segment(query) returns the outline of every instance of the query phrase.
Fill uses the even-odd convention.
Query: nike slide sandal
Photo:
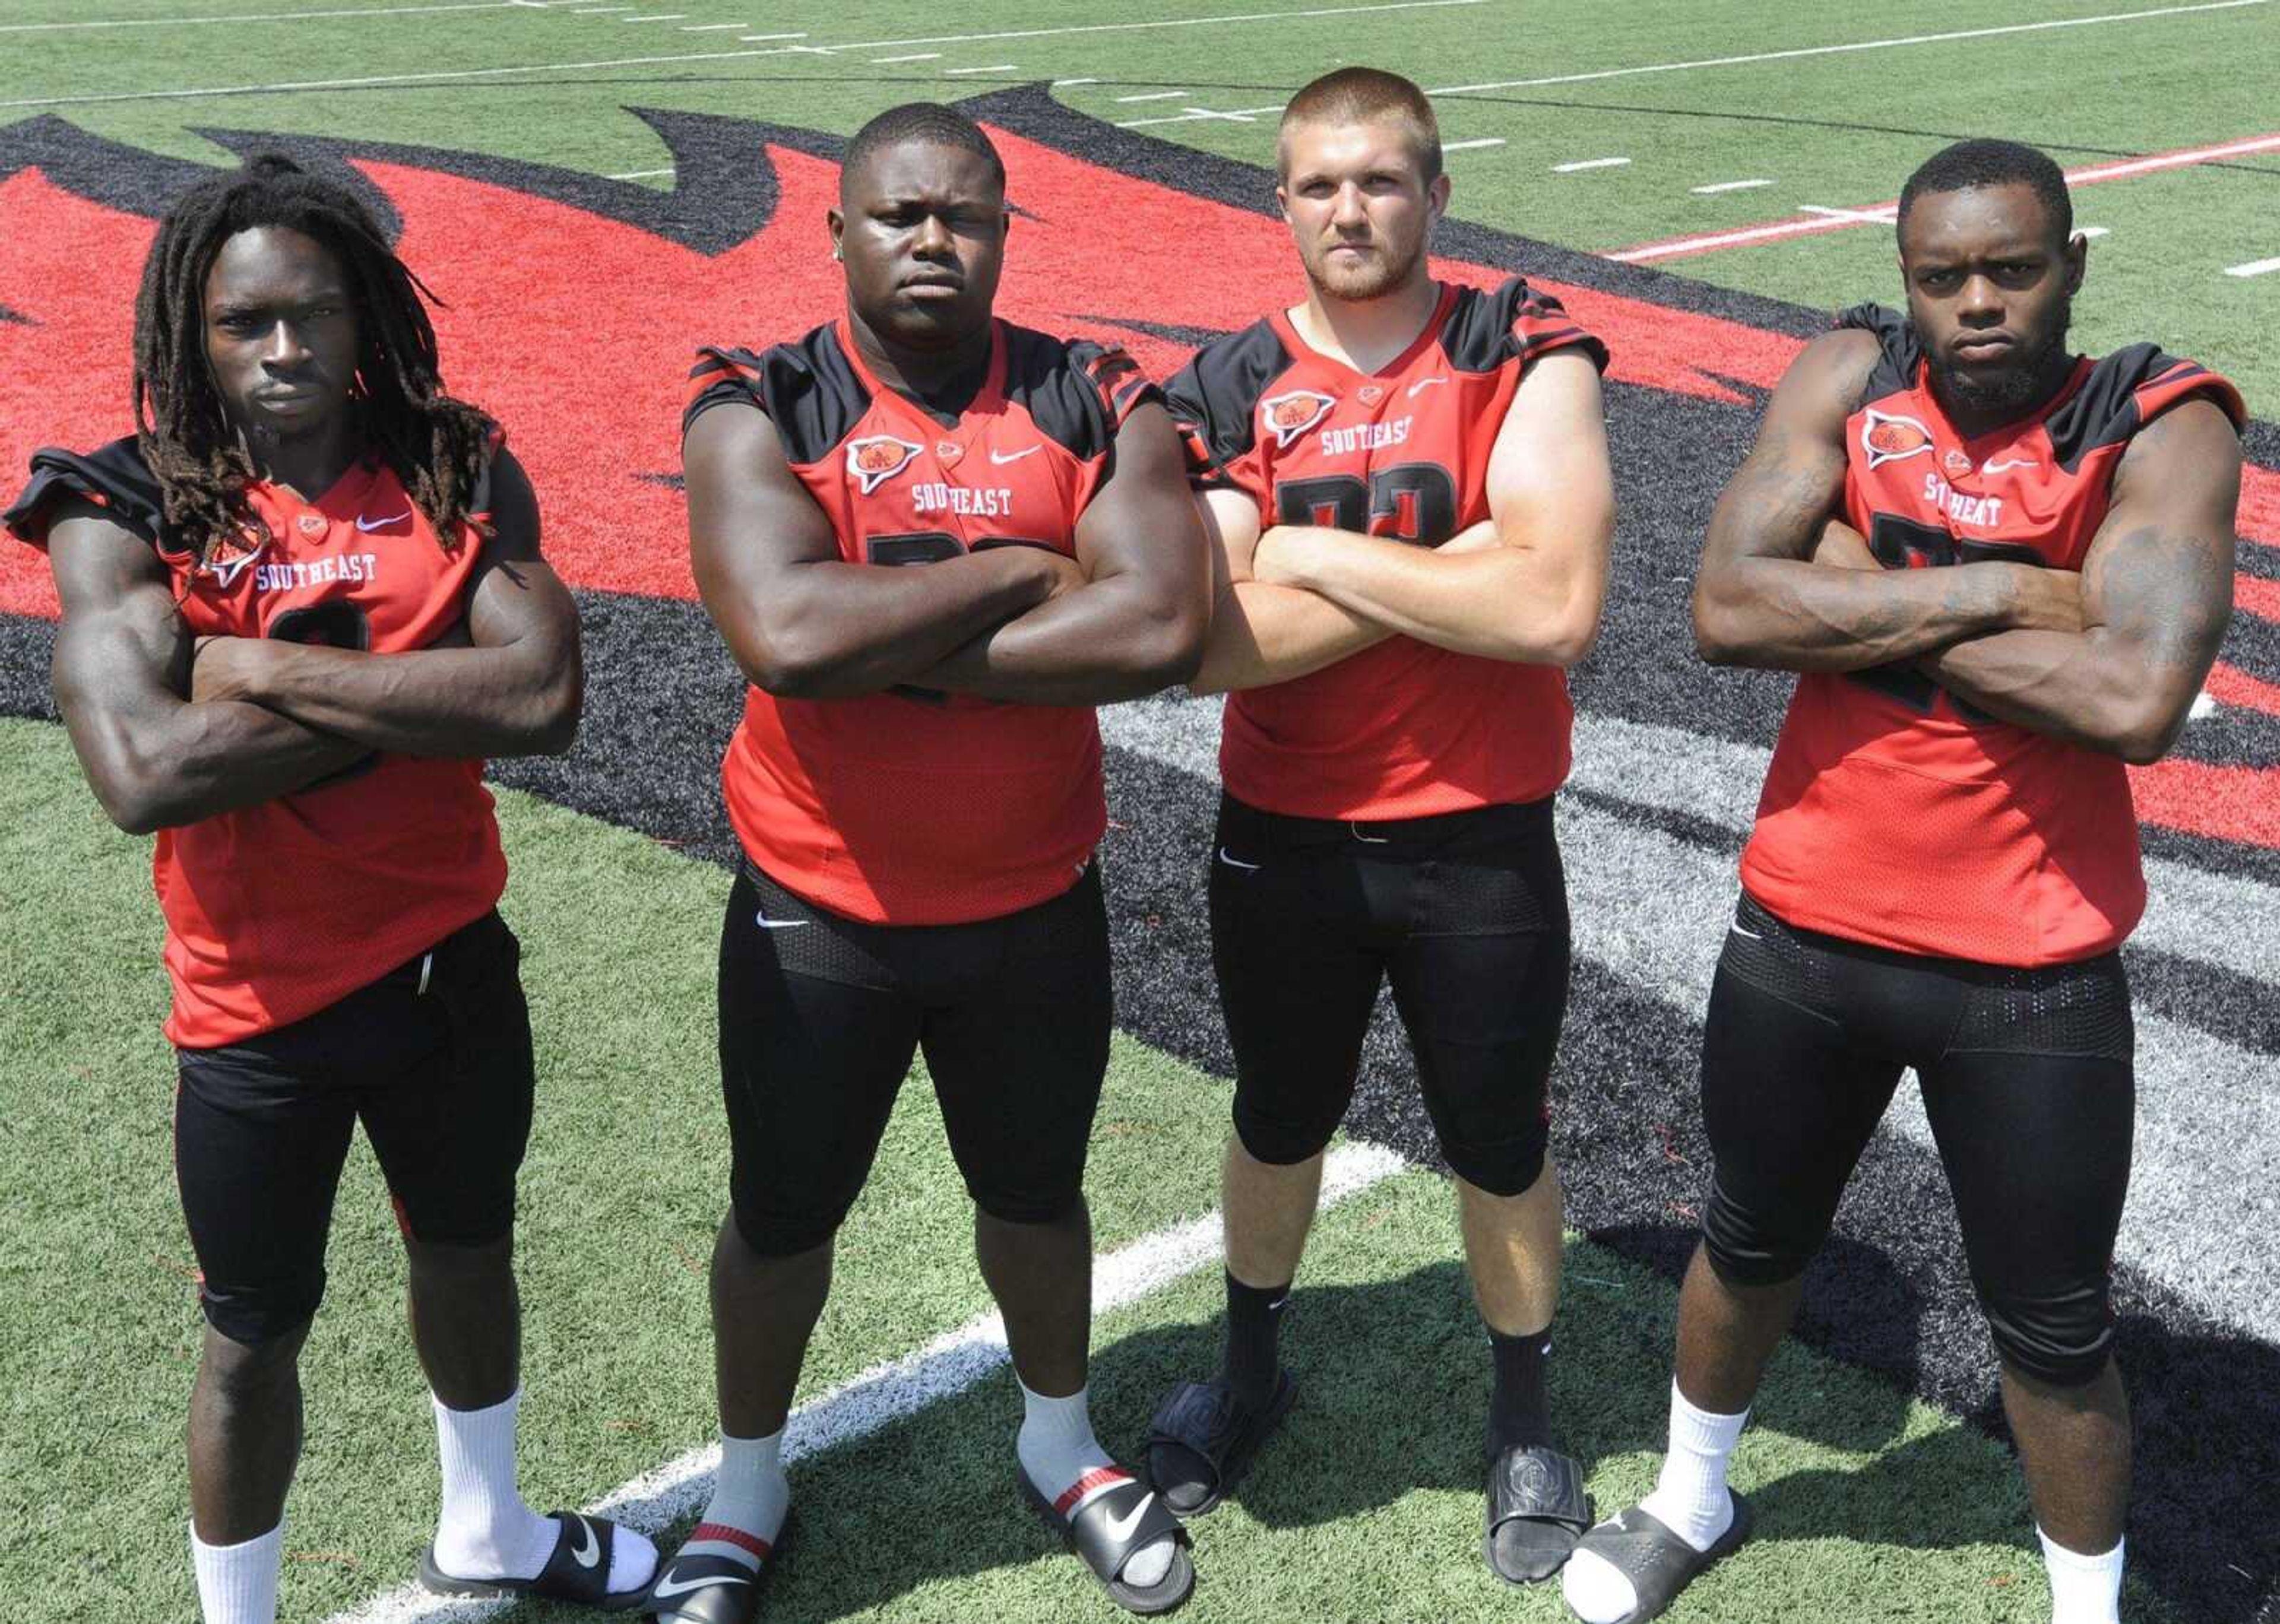
[[[1584,1475],[1580,1462],[1545,1445],[1512,1445],[1495,1455],[1489,1468],[1483,1553],[1488,1566],[1507,1583],[1517,1585],[1543,1582],[1557,1574],[1592,1521],[1593,1506],[1584,1489]]]
[[[1202,1516],[1218,1506],[1246,1472],[1259,1451],[1272,1435],[1294,1403],[1297,1382],[1288,1368],[1279,1371],[1275,1389],[1266,1405],[1255,1409],[1243,1403],[1223,1380],[1182,1382],[1167,1394],[1152,1420],[1146,1456],[1148,1476],[1175,1513],[1184,1519]]]
[[[1698,1551],[1652,1515],[1636,1506],[1591,1529],[1577,1543],[1576,1551],[1589,1551],[1609,1565],[1630,1582],[1637,1603],[1615,1624],[1644,1624],[1665,1612],[1688,1584],[1744,1543],[1752,1529],[1750,1506],[1740,1494],[1732,1494],[1733,1520],[1726,1532],[1706,1551]]]
[[[607,1589],[617,1526],[609,1520],[567,1511],[552,1513],[558,1528],[556,1544],[541,1573],[530,1579],[474,1579],[447,1574],[437,1566],[432,1544],[421,1556],[417,1572],[420,1584],[433,1594],[467,1597],[531,1597],[570,1603],[607,1612],[628,1611],[643,1604],[651,1586],[650,1578],[633,1589],[612,1593]]]
[[[1141,1616],[1165,1613],[1182,1604],[1192,1591],[1196,1574],[1184,1529],[1157,1493],[1129,1477],[1082,1502],[1073,1515],[1064,1516],[1021,1472],[1017,1474],[1024,1497],[1084,1562],[1105,1592],[1122,1609]],[[1159,1582],[1144,1588],[1125,1582],[1121,1574],[1136,1553],[1167,1538],[1175,1541],[1171,1564]]]
[[[709,1553],[676,1552],[660,1569],[643,1605],[643,1614],[660,1624],[751,1624],[759,1613],[760,1590],[767,1575],[775,1569],[789,1542],[793,1515],[789,1509],[774,1542],[761,1542],[761,1566],[758,1571],[735,1559]]]

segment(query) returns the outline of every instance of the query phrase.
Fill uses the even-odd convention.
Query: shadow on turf
[[[1477,1564],[1488,1360],[1463,1271],[1452,1260],[1378,1283],[1301,1287],[1284,1344],[1303,1385],[1295,1412],[1235,1498],[1271,1538],[1383,1512],[1419,1488],[1460,1492],[1458,1504],[1409,1511],[1403,1525],[1455,1563]],[[1060,1550],[1049,1530],[1015,1499],[1012,1435],[1019,1412],[1010,1378],[998,1375],[970,1393],[794,1469],[801,1538],[772,1582],[766,1614],[813,1620],[887,1608],[898,1619],[975,1617],[1040,1605],[1088,1617],[1101,1604],[1074,1563],[992,1583],[984,1574],[1026,1566]],[[2025,1546],[2028,1524],[2014,1475],[1975,1434],[1949,1428],[1890,1451],[1855,1471],[1796,1471],[1754,1488],[1764,1539],[1827,1537],[1929,1549],[1981,1543]],[[1673,1301],[1660,1282],[1575,1277],[1560,1321],[1552,1397],[1565,1445],[1594,1463],[1630,1457],[1600,1479],[1604,1489],[1629,1494],[1644,1488],[1663,1441]],[[1784,1353],[1763,1413],[1768,1429],[1851,1451],[1884,1448],[1903,1433],[1909,1408],[1902,1393],[1829,1368],[1793,1347]],[[1104,1439],[1128,1462],[1137,1456],[1154,1401],[1169,1384],[1215,1363],[1220,1329],[1215,1320],[1146,1329],[1098,1349],[1093,1366],[1094,1411]],[[1211,1586],[1215,1534],[1239,1543],[1247,1534],[1239,1517],[1198,1525],[1199,1585]],[[955,1594],[922,1594],[942,1580],[958,1583]],[[1498,1593],[1483,1570],[1484,1605]]]

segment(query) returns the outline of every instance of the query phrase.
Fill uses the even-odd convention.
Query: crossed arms
[[[1260,526],[1256,502],[1239,491],[1207,490],[1197,498],[1212,541],[1216,602],[1201,668],[1190,686],[1199,694],[1252,688],[1298,678],[1397,635],[1507,662],[1573,666],[1595,640],[1610,566],[1614,500],[1597,369],[1583,355],[1555,351],[1530,366],[1499,429],[1487,473],[1490,517],[1434,548],[1318,527]]]
[[[1711,520],[1692,606],[1698,647],[1710,662],[1800,671],[1850,671],[1909,661],[1955,696],[2015,725],[2142,765],[2161,758],[2174,741],[2213,663],[2230,615],[2241,448],[2228,419],[2212,402],[2189,399],[2137,435],[2116,469],[2111,505],[2079,573],[1989,560],[1928,570],[1882,570],[1860,535],[1835,519],[1845,480],[1844,427],[1876,358],[1876,341],[1866,333],[1837,332],[1813,342],[1776,389],[1754,449],[1722,494]]]
[[[1136,408],[1116,435],[1113,473],[1076,520],[1074,560],[1036,545],[994,544],[910,569],[846,562],[828,519],[791,472],[774,427],[755,406],[734,402],[710,409],[690,427],[684,447],[694,570],[702,600],[749,680],[766,692],[788,697],[843,698],[906,685],[1008,702],[1078,705],[1139,697],[1192,674],[1210,603],[1203,542],[1181,474],[1177,443],[1163,408],[1151,402]]]
[[[566,589],[540,556],[537,505],[526,475],[504,450],[493,466],[494,527],[471,582],[463,624],[427,650],[381,655],[256,638],[194,637],[178,612],[165,568],[150,546],[90,502],[59,508],[49,529],[49,551],[63,610],[53,660],[57,697],[77,755],[104,812],[123,829],[142,835],[305,789],[376,751],[450,758],[555,753],[569,746],[583,691],[576,611]]]

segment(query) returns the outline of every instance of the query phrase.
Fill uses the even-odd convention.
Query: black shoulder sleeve
[[[1556,349],[1581,348],[1603,373],[1609,359],[1606,345],[1570,315],[1557,298],[1530,288],[1523,278],[1513,277],[1490,294],[1461,285],[1439,335],[1443,351],[1458,370],[1477,373],[1492,372],[1515,358],[1527,363]]]
[[[1203,489],[1234,485],[1231,467],[1256,444],[1258,404],[1275,380],[1289,370],[1292,359],[1270,323],[1263,320],[1202,348],[1164,389],[1166,404],[1182,437],[1190,482]]]
[[[2139,343],[2099,359],[2081,388],[2045,424],[2059,465],[2071,473],[2092,450],[2130,440],[2151,419],[2181,401],[2198,396],[2211,397],[2238,427],[2245,422],[2245,409],[2237,389],[2227,380],[2192,361],[2168,355],[2153,343]]]
[[[689,380],[689,397],[683,414],[682,435],[703,412],[727,401],[738,401],[756,406],[774,423],[789,461],[799,466],[820,460],[844,438],[869,405],[870,396],[841,350],[830,327],[819,327],[794,344],[778,346],[757,355],[748,350],[707,347],[700,350]]]
[[[1865,303],[1845,309],[1831,324],[1834,330],[1856,329],[1867,331],[1878,339],[1880,357],[1864,388],[1862,402],[1877,400],[1914,387],[1922,351],[1913,327],[1904,314],[1873,303]]]
[[[0,516],[0,523],[20,540],[44,549],[54,507],[72,497],[84,498],[104,508],[127,529],[155,546],[159,544],[163,516],[162,489],[143,462],[135,439],[130,436],[113,442],[86,456],[50,447],[40,449],[30,459],[30,481]]]
[[[1067,341],[1007,324],[1005,389],[1007,398],[1023,406],[1042,433],[1084,462],[1112,453],[1116,433],[1134,409],[1160,396],[1136,363],[1121,347],[1082,340]]]

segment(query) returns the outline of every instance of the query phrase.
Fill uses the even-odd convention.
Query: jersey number
[[[266,635],[272,639],[362,652],[370,650],[371,634],[368,618],[361,607],[347,601],[335,601],[286,611],[271,623]],[[329,787],[363,775],[378,765],[379,752],[375,751],[304,788]]]
[[[872,565],[891,567],[910,566],[937,563],[961,556],[967,550],[957,537],[940,531],[896,534],[867,537],[865,543],[865,559]],[[946,704],[950,696],[944,691],[910,684],[894,684],[886,691],[921,704],[939,705]],[[975,543],[975,550],[1010,545],[1047,547],[1046,543],[1021,538],[987,538]]]
[[[1278,482],[1275,491],[1277,521],[1286,525],[1309,525],[1380,536],[1422,546],[1437,546],[1455,534],[1458,507],[1454,481],[1446,469],[1430,463],[1411,463],[1377,470],[1367,481],[1346,473]]]
[[[1887,569],[1921,569],[1986,561],[2013,562],[2042,567],[2045,561],[2031,549],[2019,545],[1960,541],[1945,529],[1894,515],[1881,513],[1874,515],[1868,541],[1875,556]],[[1850,673],[1856,680],[1922,712],[1930,713],[1942,689],[1933,679],[1905,662],[1864,669]],[[1974,723],[1987,723],[1999,720],[1960,697],[1949,696],[1958,712]]]

